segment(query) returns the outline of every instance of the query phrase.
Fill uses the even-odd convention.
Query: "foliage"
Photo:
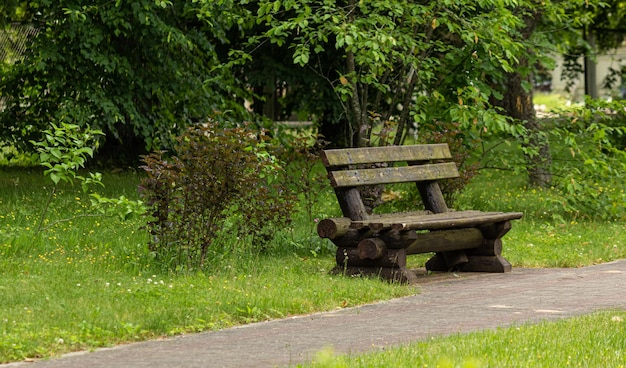
[[[48,176],[53,183],[48,200],[44,206],[36,232],[42,231],[50,203],[55,195],[59,182],[74,183],[75,179],[79,181],[84,192],[88,192],[89,185],[102,183],[100,173],[90,175],[89,179],[77,174],[77,170],[83,167],[88,157],[93,157],[94,148],[90,145],[97,143],[96,135],[104,134],[100,131],[88,129],[81,132],[78,125],[63,123],[58,126],[52,124],[53,129],[43,131],[44,139],[37,142],[31,142],[37,149],[39,162],[45,168],[44,175]]]
[[[513,137],[515,139],[523,139],[522,143],[524,158],[523,166],[528,175],[529,183],[534,186],[549,186],[552,180],[552,174],[550,170],[551,157],[549,143],[542,124],[537,119],[533,103],[533,86],[536,76],[547,69],[553,69],[555,65],[552,56],[560,52],[559,45],[566,44],[568,39],[582,43],[580,29],[590,23],[589,10],[597,6],[598,1],[588,1],[583,5],[579,3],[566,3],[558,1],[522,1],[514,8],[514,13],[521,21],[522,25],[519,29],[517,38],[523,51],[516,54],[517,60],[514,70],[503,75],[491,75],[492,83],[501,86],[502,97],[495,102],[516,123],[522,124],[527,132]]]
[[[399,1],[268,1],[262,0],[257,3],[258,24],[265,29],[264,33],[253,38],[252,46],[269,41],[278,46],[290,48],[293,62],[322,77],[334,88],[335,98],[349,121],[356,146],[369,145],[373,126],[370,112],[380,115],[385,122],[395,116],[397,123],[394,144],[402,143],[409,128],[434,119],[469,123],[476,119],[492,118],[493,111],[472,109],[469,104],[476,100],[479,106],[488,102],[495,90],[485,80],[484,75],[514,70],[515,54],[521,49],[514,39],[519,22],[503,2],[441,2],[429,4]]]
[[[326,105],[322,109],[306,108],[322,124],[321,131],[335,133],[347,125],[347,145],[354,146],[403,144],[411,132],[428,138],[430,129],[439,125],[455,125],[465,133],[458,137],[468,138],[467,146],[483,135],[522,136],[525,131],[519,122],[506,119],[500,109],[492,108],[492,101],[503,96],[494,78],[513,71],[517,61],[517,54],[524,49],[518,34],[523,23],[508,2],[436,2],[427,4],[401,1],[261,1],[255,2],[258,28],[246,46],[251,59],[264,59],[268,50],[278,49],[283,59],[291,58],[293,68],[306,75],[310,74],[315,82],[304,86],[320,94],[326,93],[320,82],[332,87],[333,94],[325,97],[334,101],[335,110]],[[359,188],[368,209],[377,205],[383,188]],[[294,94],[307,96],[297,83]],[[275,76],[276,81],[289,84],[293,79],[285,80]]]
[[[95,178],[94,176],[88,179],[78,175],[76,171],[80,168],[84,167],[87,158],[93,156],[94,149],[93,145],[97,146],[97,135],[104,135],[101,131],[88,128],[82,131],[78,125],[72,124],[62,123],[58,126],[52,123],[52,129],[43,130],[44,140],[37,142],[30,142],[36,147],[39,154],[38,158],[42,166],[46,168],[44,172],[52,181],[56,185],[61,181],[71,183],[76,179],[80,181],[84,191]]]
[[[319,199],[319,193],[328,185],[325,171],[320,165],[320,153],[328,143],[318,135],[310,133],[306,131],[292,131],[285,129],[282,131],[277,131],[273,142],[272,143],[274,153],[285,169],[284,184],[292,193],[298,194],[299,198],[297,205],[305,212],[308,217],[312,224],[314,219],[313,209],[316,203]]]
[[[600,100],[587,100],[587,107],[580,106],[561,111],[559,115],[544,119],[542,123],[549,126],[547,137],[550,141],[553,159],[551,169],[554,173],[553,186],[536,192],[539,198],[535,199],[537,207],[527,208],[533,218],[542,217],[559,221],[575,221],[582,218],[592,220],[622,221],[626,216],[623,172],[626,164],[626,152],[623,147],[625,130],[623,101],[608,102]],[[526,175],[524,171],[503,170],[501,166],[496,170],[481,169],[481,178],[491,178],[485,182],[481,181],[478,187],[471,185],[463,193],[459,204],[468,209],[479,208],[486,203],[491,204],[491,210],[519,211],[526,206],[518,196],[529,188],[519,182],[511,187],[508,181],[506,187],[500,178],[509,177],[514,172],[517,178]],[[522,149],[520,141],[495,147],[493,156],[499,157],[504,161],[518,158]],[[469,198],[474,198],[470,204],[465,201]],[[505,201],[509,196],[512,202]],[[495,187],[495,183],[503,188]]]
[[[15,167],[28,167],[33,165],[32,161],[31,154],[22,153],[18,151],[16,147],[12,146],[2,146],[0,149],[0,167],[8,167],[6,166]]]
[[[237,89],[229,67],[218,60],[215,45],[225,41],[221,27],[229,27],[225,17],[215,17],[210,25],[199,20],[195,2],[102,0],[86,3],[81,0],[61,0],[57,1],[34,1],[19,3],[20,20],[40,29],[21,61],[10,68],[0,83],[0,95],[7,99],[6,110],[0,114],[1,138],[19,144],[22,148],[52,121],[63,121],[96,128],[106,133],[107,143],[122,141],[117,154],[126,149],[141,153],[144,148],[156,148],[167,146],[176,132],[191,122],[203,120],[214,111],[220,111],[222,120],[239,120],[245,113],[242,102],[234,100],[233,95],[245,96],[245,89]],[[222,2],[215,2],[212,6],[217,9]]]
[[[555,127],[551,131],[554,140],[564,143],[563,152],[560,152],[554,169],[557,177],[556,188],[561,194],[564,207],[570,212],[578,216],[607,220],[623,220],[626,216],[626,195],[623,188],[626,184],[623,174],[626,169],[626,119],[625,104],[622,100],[610,102],[599,100],[587,99],[584,107],[578,107],[562,112],[560,117],[555,119]]]
[[[524,47],[528,52],[523,56],[528,58],[528,64],[518,66],[523,69],[516,69],[520,73],[525,75],[536,73],[544,68],[553,69],[555,65],[553,55],[566,53],[565,57],[572,56],[567,54],[571,47],[589,47],[580,30],[595,23],[594,16],[605,8],[606,2],[602,0],[590,0],[583,3],[577,2],[547,1],[540,2],[528,1],[522,2],[520,7],[516,10],[516,14],[526,20],[526,29],[528,33],[523,41]],[[530,28],[528,22],[533,23]],[[532,54],[527,53],[532,50]]]
[[[416,289],[402,285],[382,283],[378,280],[335,277],[327,273],[334,263],[334,258],[323,256],[314,257],[308,252],[300,252],[294,245],[284,242],[262,254],[256,254],[241,246],[234,234],[223,239],[226,245],[231,244],[234,250],[220,258],[220,262],[202,272],[172,273],[156,265],[147,246],[148,233],[137,229],[145,223],[142,217],[134,217],[122,223],[118,217],[75,218],[36,235],[30,230],[37,226],[39,210],[47,198],[44,188],[49,185],[49,179],[36,170],[0,169],[0,228],[0,316],[0,363],[57,356],[74,351],[86,351],[113,345],[209,330],[217,330],[242,324],[347,307],[414,294]],[[71,217],[78,211],[90,211],[90,203],[78,186],[72,187],[61,182],[49,214],[50,221]],[[137,189],[143,172],[104,172],[102,194],[111,197],[125,196],[133,200],[139,200]],[[303,238],[310,230],[308,220],[298,218],[296,238]]]
[[[576,30],[558,34],[559,38],[555,45],[563,55],[564,61],[562,79],[566,80],[566,90],[571,91],[578,81],[581,74],[585,73],[584,62],[593,62],[597,54],[614,50],[622,44],[624,37],[624,9],[623,2],[619,0],[596,0],[583,3],[559,3],[560,6],[567,5],[564,9],[573,21],[579,20]],[[614,78],[622,72],[609,67],[609,76],[604,82],[606,88],[612,88],[617,80]],[[555,19],[557,26],[559,20]]]
[[[625,35],[624,28],[626,26],[625,15],[626,8],[623,2],[618,0],[605,0],[602,7],[598,8],[596,12],[592,15],[594,20],[593,24],[588,27],[586,31],[592,36],[596,50],[577,50],[582,54],[593,57],[598,52],[611,53],[616,50],[623,44]],[[612,63],[604,80],[602,87],[607,89],[620,90],[619,99],[624,97],[625,68],[622,64],[622,60],[618,59],[616,65]],[[582,68],[581,64],[576,67]]]
[[[605,262],[626,251],[626,245],[621,235],[625,227],[624,221],[588,221],[589,216],[576,215],[563,205],[563,196],[559,191],[549,188],[529,187],[525,175],[497,170],[482,170],[457,198],[457,210],[509,211],[517,211],[525,213],[521,220],[513,222],[513,228],[504,239],[503,255],[516,267],[534,268],[539,267],[581,267]]]
[[[167,159],[164,152],[156,152],[144,157],[144,166],[147,176],[141,183],[142,196],[152,208],[151,216],[148,227],[152,236],[150,247],[160,261],[169,267],[183,269],[193,269],[202,268],[209,257],[223,252],[217,239],[221,230],[226,227],[230,232],[245,237],[251,234],[256,237],[255,251],[264,247],[263,237],[271,235],[268,231],[274,231],[289,222],[293,201],[291,191],[282,184],[281,178],[284,170],[280,163],[268,149],[265,134],[247,127],[235,128],[224,128],[213,122],[204,126],[192,127],[178,138],[173,157]]]
[[[70,221],[80,215],[58,220],[44,227],[50,204],[55,197],[60,182],[71,184],[79,182],[83,192],[89,194],[93,208],[101,214],[107,213],[119,215],[123,220],[134,214],[144,212],[142,201],[134,201],[122,196],[118,198],[108,198],[96,193],[89,193],[94,186],[103,186],[101,173],[89,173],[89,177],[79,175],[77,171],[84,167],[88,157],[93,157],[94,149],[98,144],[97,136],[104,134],[100,131],[89,128],[83,129],[74,124],[62,123],[58,126],[52,123],[52,129],[43,131],[44,137],[41,141],[31,142],[38,152],[37,158],[41,166],[45,168],[44,174],[53,182],[47,201],[44,206],[37,229],[38,232],[62,222]],[[90,216],[96,214],[82,214],[79,216]]]
[[[0,28],[4,28],[9,22],[19,20],[20,6],[20,0],[4,0],[4,4],[0,5]]]

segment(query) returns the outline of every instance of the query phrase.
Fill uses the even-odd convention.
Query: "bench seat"
[[[368,228],[375,229],[414,230],[431,230],[454,229],[471,227],[522,218],[524,213],[518,212],[486,212],[469,210],[467,211],[453,211],[442,213],[425,214],[421,212],[394,213],[375,216],[364,220],[351,221],[350,227],[356,229]]]

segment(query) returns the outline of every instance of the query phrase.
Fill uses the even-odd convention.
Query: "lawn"
[[[158,266],[147,246],[148,237],[139,218],[122,221],[115,217],[81,217],[69,220],[72,215],[84,216],[90,212],[89,203],[78,187],[66,186],[57,191],[53,200],[46,225],[65,220],[39,233],[35,231],[50,186],[40,171],[21,169],[0,171],[0,339],[0,362],[55,356],[63,353],[179,334],[210,330],[293,315],[334,309],[414,294],[420,288],[383,282],[373,279],[347,278],[328,274],[334,263],[333,247],[316,237],[314,219],[338,215],[338,207],[329,188],[318,194],[316,203],[298,216],[289,229],[278,231],[267,252],[251,254],[245,250],[244,241],[222,233],[222,250],[215,254],[209,267],[195,272],[172,272]],[[456,201],[459,208],[525,211],[525,218],[514,223],[513,230],[505,237],[504,254],[515,267],[578,267],[626,257],[626,227],[623,223],[587,222],[562,216],[549,193],[525,188],[523,178],[484,171]],[[104,194],[137,198],[138,174],[134,172],[105,173]],[[410,267],[421,267],[426,256],[413,256]]]
[[[344,368],[387,367],[405,368],[427,367],[450,368],[456,367],[471,368],[506,367],[592,367],[615,368],[626,367],[626,311],[605,311],[591,315],[553,322],[544,322],[533,325],[526,325],[435,338],[385,350],[386,351],[353,356],[335,356],[331,350],[325,350],[318,353],[313,363],[299,366],[304,367]]]
[[[67,352],[184,333],[223,328],[245,323],[352,306],[416,293],[415,288],[389,284],[370,279],[352,279],[328,275],[334,263],[327,246],[311,236],[315,223],[303,224],[304,231],[282,234],[276,241],[282,243],[266,254],[246,254],[238,246],[242,240],[226,239],[221,259],[213,259],[214,266],[200,272],[174,273],[157,266],[147,248],[147,235],[139,218],[123,222],[115,217],[84,217],[62,222],[39,233],[35,232],[49,187],[40,171],[6,170],[0,172],[0,283],[0,362],[18,361],[27,358],[47,357]],[[47,224],[89,212],[89,203],[78,188],[64,187],[55,194]],[[105,174],[105,194],[137,197],[138,174],[134,173],[112,174]]]

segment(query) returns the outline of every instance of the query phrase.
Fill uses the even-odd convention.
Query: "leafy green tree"
[[[277,1],[261,0],[248,8],[257,14],[262,33],[253,37],[249,48],[252,59],[267,60],[265,49],[280,57],[271,60],[274,67],[289,56],[298,69],[282,66],[281,75],[287,70],[297,70],[298,75],[312,75],[316,83],[303,83],[319,94],[324,82],[332,87],[332,94],[325,95],[334,101],[340,116],[349,121],[348,145],[397,144],[403,142],[410,130],[416,128],[422,132],[461,130],[467,146],[486,137],[515,138],[523,142],[524,158],[517,158],[516,165],[527,170],[532,185],[545,185],[551,182],[551,155],[546,133],[535,115],[532,100],[532,80],[538,68],[552,68],[553,62],[549,55],[560,51],[559,44],[582,42],[580,30],[592,21],[591,14],[599,9],[596,1],[587,1],[584,5],[559,1],[483,1],[479,2],[447,1],[437,3],[390,1]],[[281,81],[293,86],[294,79],[278,79],[274,74],[269,81],[271,90]],[[325,111],[314,111],[323,123],[322,130],[328,126]],[[375,124],[384,128],[372,137]]]
[[[19,8],[20,2],[17,0],[5,0],[0,6],[0,28],[3,28],[8,25],[10,21],[14,21],[18,20],[20,12],[20,6]]]
[[[148,0],[130,1],[123,0],[112,1],[54,0],[4,5],[1,12],[4,23],[18,9],[22,20],[40,29],[23,61],[11,67],[0,83],[0,95],[7,99],[6,109],[1,113],[2,139],[24,144],[48,127],[51,121],[88,125],[106,132],[107,146],[117,145],[111,154],[118,155],[128,148],[133,156],[145,149],[167,146],[178,130],[193,122],[202,121],[220,111],[219,119],[240,121],[245,112],[241,100],[237,101],[233,96],[244,96],[245,90],[238,88],[230,70],[217,56],[216,45],[225,42],[225,29],[233,25],[227,17],[215,17],[210,23],[199,19],[199,11],[206,15],[211,11],[221,14],[222,1],[200,9],[194,1],[177,2]]]
[[[564,3],[560,1],[530,1],[522,1],[514,10],[515,15],[521,19],[523,25],[519,30],[517,39],[523,46],[522,51],[516,55],[517,61],[515,71],[506,74],[492,76],[495,84],[502,86],[502,98],[495,103],[502,107],[507,115],[524,125],[526,132],[523,142],[524,161],[529,177],[530,185],[545,186],[550,185],[552,178],[552,161],[547,134],[544,130],[541,122],[537,119],[533,103],[533,81],[538,69],[544,68],[551,69],[554,63],[550,56],[563,51],[557,46],[565,40],[576,40],[580,38],[579,29],[592,20],[588,16],[587,7],[592,7],[594,2],[587,2],[586,7],[581,7],[577,4]]]
[[[401,144],[415,124],[449,121],[461,121],[466,128],[478,132],[482,128],[513,132],[516,128],[509,126],[501,116],[486,107],[495,90],[485,82],[485,75],[494,72],[512,71],[512,62],[520,47],[512,37],[520,23],[507,7],[508,2],[494,1],[468,2],[453,2],[355,1],[298,1],[292,0],[276,1],[262,0],[255,3],[259,26],[264,27],[263,33],[253,37],[249,49],[253,58],[258,50],[254,47],[270,42],[277,46],[289,49],[293,63],[315,74],[331,85],[334,96],[349,124],[353,146],[373,145],[372,129],[375,121],[386,122],[393,126],[393,133],[380,140],[378,144]],[[334,60],[327,58],[330,53]]]

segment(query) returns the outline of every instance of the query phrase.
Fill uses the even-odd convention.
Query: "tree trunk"
[[[365,147],[369,146],[369,138],[366,133],[370,131],[367,117],[366,106],[361,103],[366,99],[362,94],[363,92],[359,90],[359,85],[356,74],[355,56],[353,52],[347,52],[346,58],[347,70],[348,74],[352,75],[353,80],[350,83],[352,87],[352,95],[350,99],[350,113],[349,115],[352,122],[353,129],[356,131],[356,142],[354,142],[356,147]]]
[[[357,74],[355,56],[352,51],[347,51],[346,56],[346,70],[351,79],[349,82],[352,88],[352,95],[349,102],[350,113],[348,115],[351,120],[352,126],[355,131],[356,141],[352,145],[356,147],[365,147],[369,146],[370,141],[368,133],[370,132],[369,123],[367,113],[367,88],[359,89],[360,85]],[[351,24],[354,20],[354,11],[356,11],[356,0],[350,0],[349,5],[352,10],[348,16],[348,20]]]
[[[537,119],[532,100],[532,90],[526,91],[521,84],[525,81],[530,82],[531,77],[524,77],[519,73],[511,73],[507,78],[502,106],[510,117],[523,122],[528,134],[527,141],[523,144],[531,153],[525,153],[530,186],[547,186],[551,183],[552,177],[550,168],[552,159],[551,158],[549,143],[540,123]]]
[[[540,123],[537,119],[533,103],[533,93],[531,87],[528,91],[524,89],[524,83],[532,87],[532,74],[524,75],[519,72],[515,72],[509,74],[505,83],[504,97],[502,101],[502,106],[506,111],[509,116],[524,123],[524,125],[528,132],[528,138],[524,145],[531,154],[525,153],[530,186],[549,186],[552,180],[551,167],[552,158],[551,157],[549,143]],[[539,16],[525,16],[526,27],[522,32],[525,38],[529,39],[535,29]],[[529,59],[524,55],[520,55],[519,61],[520,67],[517,69],[528,69]]]
[[[548,187],[552,180],[551,165],[552,161],[549,143],[538,120],[533,115],[532,119],[526,121],[525,125],[530,135],[526,146],[533,151],[536,151],[536,154],[526,155],[528,175],[529,175],[529,184],[533,186]],[[530,95],[532,107],[532,92]]]

